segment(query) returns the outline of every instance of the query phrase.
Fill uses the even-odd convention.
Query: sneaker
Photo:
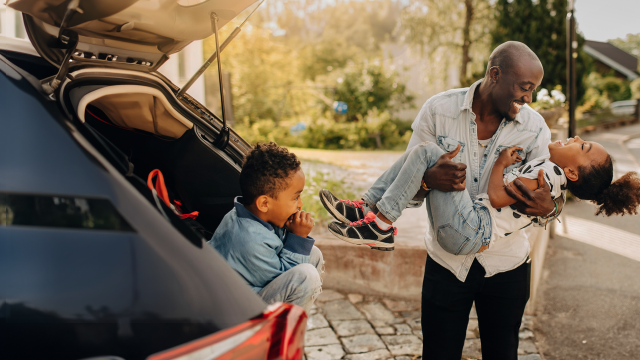
[[[327,211],[337,220],[346,223],[356,222],[365,218],[365,213],[363,207],[366,203],[361,200],[356,201],[337,199],[329,190],[323,189],[319,191],[319,195],[321,202]]]
[[[376,215],[372,212],[368,212],[364,219],[346,224],[339,222],[331,222],[328,227],[331,233],[340,239],[353,244],[370,246],[373,249],[388,251],[394,250],[394,237],[397,233],[395,226],[385,230],[380,229],[374,219]]]

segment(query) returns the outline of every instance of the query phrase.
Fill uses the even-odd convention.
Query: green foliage
[[[582,105],[578,107],[577,112],[588,112],[600,109],[607,109],[611,102],[631,99],[633,83],[613,76],[603,76],[596,72],[592,72],[586,77],[585,82],[587,89],[584,97],[584,101]]]
[[[308,176],[302,196],[303,206],[303,210],[310,213],[316,222],[316,226],[322,226],[333,220],[333,217],[326,211],[319,198],[318,194],[321,189],[329,189],[342,198],[349,199],[356,199],[356,194],[345,185],[344,179],[337,179],[329,174],[322,172],[318,172],[314,174],[305,174]]]
[[[306,129],[295,135],[291,134],[290,127],[295,124],[288,122],[282,122],[279,126],[270,120],[261,120],[251,124],[247,122],[235,126],[236,131],[252,144],[259,142],[275,141],[280,145],[287,146],[326,149],[398,149],[406,147],[412,133],[406,123],[391,119],[388,112],[380,112],[373,110],[365,117],[353,122],[337,121],[328,114],[307,125]]]
[[[466,86],[478,79],[477,74],[484,74],[484,66],[489,54],[490,36],[488,36],[493,22],[493,8],[490,0],[413,0],[403,9],[400,29],[406,43],[418,48],[423,55],[429,58],[431,67],[429,77],[433,79],[444,80],[452,63],[456,64],[461,71],[460,76],[461,86]],[[468,30],[468,38],[465,43],[465,34]]]
[[[498,0],[496,4],[495,27],[492,32],[492,48],[510,40],[520,41],[529,46],[538,56],[544,68],[544,76],[541,87],[549,89],[561,84],[564,89],[566,85],[566,32],[567,0]],[[583,76],[588,73],[591,67],[591,60],[582,50],[585,38],[578,33],[578,56],[576,64],[577,95],[580,100],[586,90],[583,80]]]
[[[405,85],[399,81],[397,73],[384,71],[383,67],[379,65],[369,65],[367,66],[353,66],[349,67],[344,71],[342,77],[337,78],[337,84],[335,92],[335,99],[339,101],[345,101],[348,105],[348,109],[347,118],[351,120],[358,120],[358,116],[362,117],[372,111],[397,111],[412,106],[414,97],[408,93]]]
[[[638,78],[630,83],[630,87],[632,94],[633,99],[640,99],[640,78]]]
[[[627,34],[625,38],[618,38],[610,40],[608,42],[621,49],[637,57],[640,57],[640,33],[635,34]]]

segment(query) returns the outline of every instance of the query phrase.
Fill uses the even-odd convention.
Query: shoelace
[[[349,223],[349,226],[357,226],[370,223],[370,222],[374,221],[374,220],[376,216],[373,212],[369,211],[364,218],[355,222],[353,222]]]
[[[358,220],[359,221],[349,223],[349,226],[357,226],[370,223],[373,222],[376,216],[373,212],[369,211],[366,215],[364,219]],[[394,231],[394,235],[397,235],[397,228],[393,226]]]
[[[349,205],[350,205],[354,206],[358,208],[362,208],[364,203],[364,201],[362,200],[350,201],[352,200],[339,200],[341,201]]]

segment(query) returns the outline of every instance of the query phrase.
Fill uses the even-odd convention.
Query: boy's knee
[[[319,271],[311,264],[300,264],[291,269],[294,273],[294,279],[295,285],[299,288],[299,292],[303,298],[314,299],[320,291],[322,283]]]
[[[324,271],[324,262],[323,255],[319,248],[315,246],[313,246],[311,251],[310,254],[310,259],[309,264],[313,265],[317,270],[321,275]]]

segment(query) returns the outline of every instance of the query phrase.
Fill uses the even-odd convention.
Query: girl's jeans
[[[475,254],[483,244],[488,244],[491,237],[491,219],[489,211],[484,205],[472,201],[467,191],[442,192],[437,190],[431,190],[426,197],[428,213],[432,228],[439,244],[445,251],[457,255]],[[370,209],[379,211],[388,219],[394,222],[400,217],[403,209],[409,204],[420,188],[422,179],[426,170],[433,167],[444,151],[434,143],[426,142],[418,145],[404,153],[392,166],[381,175],[362,198]]]

